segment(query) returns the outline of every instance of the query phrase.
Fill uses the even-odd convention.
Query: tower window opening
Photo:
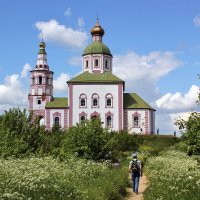
[[[87,59],[85,63],[85,68],[88,68],[88,65],[89,63]]]
[[[95,67],[98,67],[99,63],[98,65],[98,59],[95,59]]]
[[[42,78],[43,77],[39,76],[39,84],[42,84]]]
[[[40,103],[41,105],[41,100],[39,98],[37,101],[38,106]]]
[[[106,60],[105,63],[105,68],[108,69],[109,69],[108,62],[108,60]]]

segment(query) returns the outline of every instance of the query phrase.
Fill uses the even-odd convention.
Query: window
[[[112,106],[113,98],[112,94],[108,93],[107,95],[106,93],[105,100],[105,107],[112,107],[113,105]]]
[[[85,94],[81,94],[79,98],[79,103],[80,101],[79,106],[80,107],[86,107],[86,99],[87,99]]]
[[[107,116],[106,121],[106,125],[107,127],[111,127],[112,125],[112,120],[111,116]]]
[[[55,117],[54,120],[54,124],[55,126],[59,126],[59,117]]]
[[[41,104],[41,100],[39,98],[37,101],[38,104]]]
[[[137,116],[135,117],[134,118],[134,127],[138,127],[139,125],[139,120]]]
[[[43,77],[39,76],[39,84],[42,84],[42,78]]]
[[[85,116],[81,116],[80,121],[83,122],[86,120]]]
[[[111,99],[109,99],[111,98],[107,99],[107,107],[109,107],[113,104],[111,104]]]
[[[107,60],[105,60],[105,69],[109,69],[109,61]]]
[[[92,107],[99,107],[99,98],[98,93],[97,95],[96,93],[92,95]]]
[[[88,60],[86,60],[85,64],[85,68],[88,68]]]
[[[98,67],[98,61],[99,60],[95,59],[95,67]]]
[[[81,107],[85,107],[85,99],[81,99]]]
[[[97,99],[93,99],[93,105],[94,107],[98,106],[98,100]]]

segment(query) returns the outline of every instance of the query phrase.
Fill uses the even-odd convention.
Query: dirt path
[[[123,199],[126,200],[143,200],[143,194],[146,189],[148,186],[148,181],[146,176],[144,176],[140,178],[139,187],[139,194],[137,195],[133,193],[132,188],[127,188],[128,195]],[[129,178],[131,182],[131,177],[129,177]]]

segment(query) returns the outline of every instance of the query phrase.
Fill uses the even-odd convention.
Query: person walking
[[[133,192],[137,194],[138,194],[139,180],[141,175],[142,178],[142,168],[141,161],[137,159],[137,153],[134,153],[132,156],[133,159],[130,161],[129,166],[129,173],[131,173],[132,180],[132,184]]]

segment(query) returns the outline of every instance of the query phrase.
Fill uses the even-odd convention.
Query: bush
[[[63,141],[62,149],[63,147],[63,152],[69,152],[76,153],[77,157],[82,157],[87,159],[98,160],[105,159],[109,153],[110,152],[110,148],[107,144],[110,137],[110,133],[105,129],[102,128],[100,119],[98,118],[94,118],[96,119],[92,119],[89,121],[85,121],[85,123],[77,124],[77,125],[70,128],[67,133],[67,137]]]

